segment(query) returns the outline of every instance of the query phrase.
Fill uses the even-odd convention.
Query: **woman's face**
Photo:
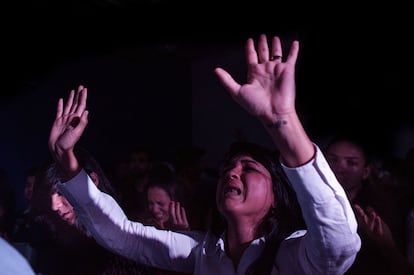
[[[76,216],[72,206],[66,199],[64,196],[59,193],[56,192],[51,195],[51,206],[52,210],[56,211],[61,218],[71,225],[75,224],[76,220]]]
[[[163,189],[159,187],[154,187],[149,188],[147,193],[148,207],[150,213],[152,217],[156,220],[157,224],[162,225],[169,220],[169,208],[171,200],[171,199],[167,192]]]
[[[369,166],[367,165],[365,156],[362,150],[356,145],[350,142],[345,141],[341,141],[333,144],[327,149],[326,154],[328,162],[339,182],[347,192],[357,189],[363,184],[363,180],[368,178],[370,171]]]
[[[271,207],[274,207],[274,195],[272,187],[272,179],[268,170],[261,164],[248,155],[239,155],[232,158],[230,162],[225,165],[221,173],[216,192],[216,202],[221,213],[229,220],[229,218],[251,218],[255,222],[259,223],[268,212]]]

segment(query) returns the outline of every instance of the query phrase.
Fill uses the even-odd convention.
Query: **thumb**
[[[242,85],[238,84],[228,72],[221,68],[217,68],[214,70],[221,83],[227,91],[229,91],[232,96],[236,96],[236,95]]]
[[[82,134],[88,123],[88,119],[89,111],[85,110],[82,114],[78,121],[78,122],[75,128],[75,131],[80,135]]]

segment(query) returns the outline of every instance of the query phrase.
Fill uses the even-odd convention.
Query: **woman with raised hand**
[[[215,70],[216,75],[235,101],[260,121],[274,142],[275,150],[269,150],[253,143],[237,143],[232,145],[227,153],[217,186],[216,197],[217,208],[224,220],[223,227],[214,226],[220,231],[175,231],[161,230],[128,220],[121,208],[110,196],[98,190],[76,159],[73,151],[88,122],[88,113],[86,109],[87,89],[81,85],[76,92],[71,90],[65,106],[59,98],[56,118],[51,130],[49,142],[51,153],[60,168],[63,179],[57,186],[74,207],[78,216],[100,244],[115,252],[145,264],[165,269],[200,274],[343,274],[352,264],[361,245],[354,214],[344,191],[336,179],[318,146],[310,140],[299,119],[295,106],[296,91],[295,78],[295,66],[299,49],[299,41],[293,41],[287,58],[283,58],[280,39],[276,36],[272,38],[270,49],[266,35],[260,35],[256,51],[253,39],[247,39],[246,54],[248,68],[247,83],[242,85],[235,81],[229,73],[221,68]]]

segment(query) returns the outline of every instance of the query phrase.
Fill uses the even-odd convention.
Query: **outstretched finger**
[[[282,62],[282,56],[283,56],[280,38],[278,36],[274,36],[272,40],[272,51],[270,56],[270,60],[280,62]]]
[[[251,38],[249,38],[246,43],[245,51],[246,53],[246,60],[248,65],[255,64],[256,64],[260,61],[258,61],[258,56],[256,50],[255,51],[254,40]]]
[[[86,107],[87,95],[87,88],[82,86],[80,86],[81,88],[78,93],[79,95],[77,106],[76,113],[78,116],[81,116],[84,111]]]
[[[269,61],[269,49],[266,35],[262,34],[263,35],[260,35],[258,43],[258,50],[259,62],[261,63]]]
[[[175,206],[175,202],[173,201],[170,202],[169,211],[170,217],[172,220],[173,224],[177,224],[176,210]]]
[[[189,224],[187,219],[187,215],[184,207],[180,207],[180,210],[182,211],[180,211],[184,227],[187,228],[189,228]]]
[[[71,90],[67,99],[67,100],[64,110],[63,115],[68,115],[71,110],[75,94],[75,91],[73,90]]]
[[[380,217],[380,216],[377,215],[374,220],[375,226],[374,228],[378,234],[383,235],[384,233],[383,225],[382,220]]]
[[[56,116],[55,118],[57,119],[61,117],[63,112],[63,99],[61,98],[59,98],[57,106]]]
[[[79,90],[74,93],[74,98],[72,102],[72,104],[70,110],[70,114],[71,114],[75,113],[78,105],[79,95],[80,91]]]
[[[179,202],[175,202],[175,210],[176,220],[177,224],[182,224],[183,220],[181,209],[181,206]]]
[[[355,215],[358,221],[358,223],[361,223],[365,221],[365,218],[366,216],[364,211],[358,204],[354,204],[354,209],[356,210],[355,213],[357,215]]]
[[[85,110],[76,122],[72,122],[70,125],[77,136],[81,136],[88,123],[88,118],[89,112],[86,110]]]
[[[375,232],[377,228],[376,228],[378,224],[379,220],[380,222],[378,215],[374,212],[372,213],[370,213],[369,218],[369,222],[368,226],[370,231],[373,232]]]
[[[292,42],[288,56],[286,60],[286,63],[289,63],[293,65],[296,64],[297,59],[299,50],[299,41],[296,40]]]
[[[228,72],[220,68],[216,68],[215,71],[215,72],[218,77],[220,81],[224,87],[232,96],[236,96],[241,86],[242,85],[238,84]]]

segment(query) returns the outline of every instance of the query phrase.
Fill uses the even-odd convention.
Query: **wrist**
[[[56,162],[63,181],[67,181],[76,176],[81,170],[81,168],[75,155],[73,151],[74,150],[59,150],[59,149],[55,151],[55,160]]]
[[[289,123],[289,121],[295,120],[297,116],[296,112],[292,111],[293,112],[278,113],[274,113],[270,115],[265,115],[261,117],[259,117],[259,119],[264,126],[268,129],[276,129],[276,130],[281,128]]]

